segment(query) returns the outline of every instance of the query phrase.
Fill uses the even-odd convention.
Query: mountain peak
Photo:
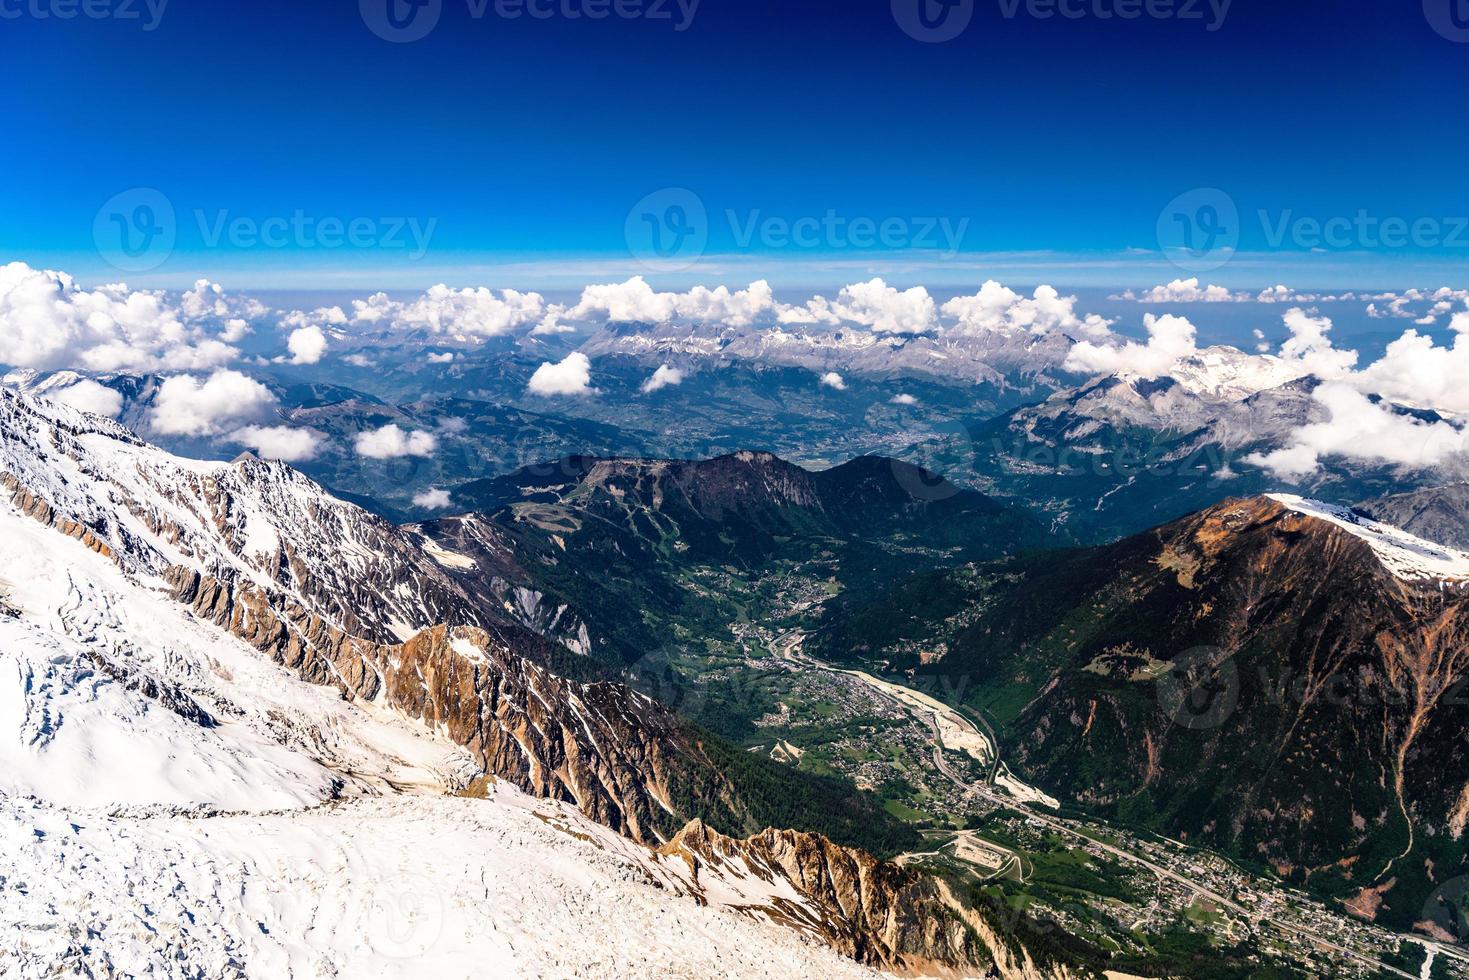
[[[1293,512],[1327,522],[1366,542],[1382,565],[1396,577],[1410,581],[1432,580],[1458,583],[1469,582],[1469,553],[1426,540],[1397,527],[1383,523],[1353,509],[1285,493],[1270,493],[1266,498],[1280,504]]]

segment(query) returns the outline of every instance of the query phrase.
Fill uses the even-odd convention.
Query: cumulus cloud
[[[445,364],[452,363],[455,358],[454,352],[443,352],[441,353],[432,353],[427,356],[428,363],[433,364]]]
[[[120,283],[87,290],[80,287],[66,273],[34,269],[22,262],[0,266],[0,361],[15,366],[43,370],[70,367],[99,372],[118,371],[208,370],[230,362],[240,354],[228,338],[238,339],[238,329],[212,319],[215,309],[231,310],[221,291],[215,304],[203,300],[175,301],[162,291],[135,291]],[[200,296],[215,295],[212,284],[195,285]]]
[[[651,393],[666,387],[680,385],[684,379],[684,372],[663,363],[641,386],[641,391],[645,393]]]
[[[1130,289],[1112,299],[1136,301],[1142,303],[1184,303],[1245,302],[1253,298],[1247,293],[1235,293],[1225,287],[1211,284],[1202,286],[1199,277],[1176,279],[1164,285],[1158,285],[1139,293]]]
[[[576,304],[570,307],[554,307],[534,332],[543,334],[569,331],[562,321],[585,322],[643,322],[661,324],[677,319],[693,322],[714,322],[737,327],[750,325],[762,320],[773,320],[782,308],[774,299],[771,287],[763,280],[750,283],[745,289],[733,291],[722,285],[712,289],[698,285],[685,292],[657,292],[639,275],[624,282],[586,286]]]
[[[318,454],[323,438],[320,433],[313,430],[286,426],[271,426],[249,425],[235,430],[226,437],[228,441],[249,447],[262,457],[290,462],[295,462],[313,458]]]
[[[150,425],[155,432],[167,435],[212,436],[258,417],[276,405],[276,398],[263,384],[235,370],[221,369],[214,372],[202,383],[193,375],[178,375],[165,379],[159,387],[150,412]]]
[[[199,278],[191,289],[182,293],[179,299],[179,305],[185,320],[196,323],[217,322],[225,323],[230,331],[235,334],[231,341],[241,339],[249,333],[250,321],[262,319],[271,312],[268,306],[251,297],[227,294],[221,285]]]
[[[354,448],[358,455],[374,459],[387,459],[409,456],[428,457],[437,449],[437,437],[432,433],[419,430],[407,431],[392,422],[379,428],[358,433],[354,442]]]
[[[917,401],[916,397],[907,393],[899,393],[891,398],[890,402],[895,405],[908,406],[916,405]]]
[[[1292,308],[1282,318],[1291,335],[1281,346],[1280,358],[1298,364],[1303,374],[1311,374],[1324,380],[1340,379],[1348,374],[1357,363],[1358,355],[1356,351],[1336,349],[1328,335],[1332,328],[1332,321],[1326,317],[1312,314],[1300,308]]]
[[[45,395],[51,400],[78,410],[114,419],[121,412],[123,401],[121,393],[116,390],[89,379],[83,379],[67,387]]]
[[[543,362],[534,373],[527,386],[528,393],[544,396],[579,396],[591,394],[593,390],[590,386],[590,359],[580,352],[572,352],[559,363]]]
[[[1458,306],[1469,308],[1469,290],[1451,288],[1446,286],[1431,290],[1412,288],[1401,293],[1389,292],[1362,297],[1369,300],[1366,311],[1371,318],[1384,318],[1410,319],[1419,325],[1432,325],[1442,316],[1450,313]]]
[[[381,292],[353,303],[352,322],[400,330],[420,330],[467,340],[478,340],[502,335],[539,320],[546,314],[546,302],[539,293],[505,289],[498,292],[484,287],[455,289],[439,283],[411,302],[398,302]]]
[[[452,507],[452,501],[448,492],[444,490],[435,488],[430,488],[413,495],[412,504],[420,508],[442,510]]]
[[[318,326],[303,326],[292,331],[288,338],[287,346],[291,356],[290,363],[297,365],[311,365],[319,362],[327,349],[327,338]]]
[[[994,280],[988,280],[975,295],[955,297],[942,305],[942,312],[956,321],[946,332],[963,336],[999,332],[1027,331],[1036,335],[1055,331],[1101,336],[1108,334],[1111,322],[1096,315],[1078,316],[1075,309],[1077,298],[1073,296],[1062,297],[1053,286],[1038,285],[1029,299]]]
[[[865,282],[844,286],[834,301],[817,295],[803,307],[784,310],[779,318],[781,323],[824,323],[833,325],[852,324],[869,327],[874,333],[919,334],[935,331],[938,327],[936,303],[924,287],[918,285],[902,291],[889,285],[880,277]]]
[[[1263,468],[1279,478],[1297,482],[1319,471],[1325,457],[1337,457],[1362,462],[1385,463],[1416,469],[1436,467],[1465,452],[1466,431],[1444,421],[1430,422],[1392,411],[1390,405],[1375,401],[1351,385],[1333,381],[1319,386],[1312,396],[1326,412],[1327,420],[1306,425],[1293,433],[1287,445],[1274,451],[1249,455],[1243,461]]]
[[[840,391],[846,390],[846,383],[842,375],[832,370],[821,375],[819,379],[820,384],[834,389]]]
[[[1196,328],[1188,319],[1170,314],[1161,316],[1147,314],[1143,323],[1149,335],[1146,344],[1129,341],[1120,345],[1095,343],[1088,341],[1079,342],[1071,349],[1063,365],[1067,370],[1093,374],[1127,374],[1145,378],[1156,378],[1166,374],[1179,360],[1196,353]]]
[[[1440,346],[1431,338],[1411,328],[1387,347],[1383,356],[1353,378],[1359,388],[1380,394],[1404,404],[1460,415],[1469,415],[1469,314],[1458,314],[1450,321],[1455,337],[1451,346]]]

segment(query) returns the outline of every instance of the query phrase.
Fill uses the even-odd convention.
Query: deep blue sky
[[[664,186],[692,189],[711,214],[705,264],[663,279],[748,280],[750,270],[789,283],[848,281],[869,270],[900,281],[966,281],[996,271],[1013,281],[1145,286],[1183,273],[1134,249],[1157,251],[1160,208],[1195,187],[1223,188],[1243,212],[1240,257],[1204,278],[1235,285],[1360,286],[1464,284],[1469,231],[1455,247],[1363,248],[1359,240],[1318,254],[1299,243],[1271,246],[1254,214],[1432,219],[1469,215],[1469,140],[1461,104],[1469,82],[1469,46],[1435,34],[1417,1],[1236,0],[1216,32],[1203,20],[1040,19],[1002,16],[1001,0],[976,0],[971,26],[949,43],[921,44],[898,29],[888,0],[702,0],[687,31],[667,21],[471,18],[466,0],[445,0],[438,28],[416,43],[388,44],[367,30],[356,2],[170,0],[155,31],[130,21],[36,19],[27,11],[59,0],[0,0],[20,18],[0,20],[0,60],[7,83],[0,160],[0,255],[115,279],[94,248],[93,220],[104,200],[133,187],[159,188],[177,209],[178,246],[162,267],[127,276],[129,282],[173,284],[207,273],[230,284],[419,286],[434,281],[532,286],[584,281],[626,271],[628,209]],[[968,220],[959,260],[840,247],[740,246],[723,214],[750,216]],[[194,212],[259,220],[301,210],[311,217],[436,219],[428,254],[411,262],[401,249],[207,247]]]

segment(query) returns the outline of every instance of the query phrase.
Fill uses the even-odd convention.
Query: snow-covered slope
[[[0,910],[0,976],[267,976],[871,976],[849,957],[910,972],[984,972],[999,955],[1006,976],[1051,976],[971,922],[932,881],[814,835],[775,829],[745,840],[720,836],[680,816],[670,804],[677,786],[711,786],[737,815],[741,797],[665,709],[618,684],[569,682],[514,646],[545,641],[506,622],[462,625],[482,612],[424,549],[419,536],[376,520],[285,468],[246,459],[223,465],[172,458],[108,421],[0,390]]]
[[[1381,523],[1348,508],[1283,493],[1273,493],[1266,496],[1296,512],[1334,524],[1366,542],[1384,567],[1397,577],[1408,580],[1469,581],[1469,553],[1430,542],[1393,526]]]
[[[321,487],[283,464],[244,455],[230,463],[186,460],[150,446],[108,420],[0,387],[0,478],[12,492],[21,487],[45,505],[84,525],[132,573],[156,579],[170,568],[187,568],[216,579],[248,582],[292,597],[348,631],[381,640],[404,639],[426,626],[441,622],[475,624],[473,608],[459,589],[403,534],[388,523],[326,493]]]
[[[768,907],[804,901],[788,882],[748,877],[696,884],[686,859],[658,854],[585,818],[570,805],[532,799],[502,782],[481,784],[482,800],[433,796],[467,784],[480,771],[463,748],[400,715],[304,682],[213,624],[201,622],[161,590],[139,585],[113,559],[6,506],[0,506],[0,825],[0,974],[7,976],[93,975],[188,976],[438,975],[488,970],[503,976],[761,975],[873,976],[868,970],[771,923],[770,916],[702,907],[697,898],[716,891],[714,906]]]
[[[294,810],[190,816],[63,809],[14,796],[0,799],[0,862],[5,913],[0,919],[0,976],[270,977],[791,977],[874,978],[878,975],[760,912],[802,900],[789,885],[731,872],[696,883],[683,856],[658,854],[585,820],[565,805],[531,798],[502,784],[488,787],[485,799],[420,796],[377,797]]]

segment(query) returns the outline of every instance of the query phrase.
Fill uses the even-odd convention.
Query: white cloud
[[[571,328],[563,326],[562,321],[665,323],[677,319],[695,322],[714,322],[732,326],[748,326],[760,320],[773,320],[782,308],[774,299],[771,287],[763,280],[753,282],[743,290],[732,291],[722,285],[712,289],[699,285],[683,293],[657,292],[639,275],[621,283],[590,285],[585,287],[577,304],[569,308],[554,307],[534,332],[539,333],[565,332]]]
[[[1362,297],[1371,300],[1366,309],[1367,314],[1374,318],[1389,318],[1410,319],[1419,325],[1433,325],[1439,317],[1452,312],[1457,305],[1469,308],[1469,290],[1457,289],[1445,286],[1432,290],[1412,288],[1400,293],[1388,292]]]
[[[1196,328],[1188,319],[1170,314],[1162,316],[1147,314],[1144,321],[1149,337],[1145,344],[1129,341],[1120,345],[1106,345],[1083,341],[1073,346],[1064,363],[1066,370],[1094,374],[1129,374],[1144,378],[1156,378],[1166,374],[1179,360],[1196,353]]]
[[[540,320],[546,313],[546,302],[539,293],[505,289],[498,292],[484,287],[455,289],[439,283],[411,302],[399,302],[381,293],[353,302],[352,322],[360,324],[378,325],[397,330],[421,330],[462,339],[477,340],[506,334],[517,328]]]
[[[993,280],[988,280],[975,295],[955,297],[942,305],[942,312],[957,321],[945,332],[960,335],[974,335],[995,332],[1010,332],[1021,330],[1036,334],[1043,334],[1055,331],[1103,336],[1108,333],[1111,322],[1096,315],[1078,316],[1075,310],[1077,298],[1073,296],[1062,297],[1053,286],[1038,285],[1029,299]]]
[[[455,352],[443,352],[441,353],[432,353],[427,356],[428,363],[433,364],[445,364],[452,363],[455,358]]]
[[[531,330],[531,336],[541,336],[566,334],[575,332],[575,327],[561,322],[560,318],[564,313],[564,307],[552,307],[550,312]]]
[[[312,458],[316,456],[323,441],[322,435],[313,430],[286,426],[268,426],[250,425],[233,431],[227,437],[228,441],[247,446],[255,450],[260,457],[295,462]]]
[[[1291,335],[1281,346],[1280,356],[1283,360],[1298,363],[1303,374],[1308,373],[1324,380],[1340,379],[1350,373],[1359,358],[1356,351],[1335,349],[1328,335],[1332,328],[1332,321],[1327,317],[1311,314],[1300,308],[1292,308],[1282,318]]]
[[[1244,462],[1264,468],[1279,478],[1298,482],[1318,471],[1324,457],[1338,457],[1361,462],[1387,463],[1415,469],[1436,467],[1464,454],[1466,447],[1466,431],[1443,421],[1428,422],[1392,411],[1387,404],[1376,402],[1349,384],[1333,382],[1320,385],[1312,395],[1327,413],[1327,420],[1309,424],[1293,432],[1286,446],[1268,453],[1258,453],[1245,457]]]
[[[1157,285],[1139,294],[1130,289],[1120,295],[1112,298],[1147,303],[1195,303],[1244,302],[1252,299],[1251,294],[1231,292],[1228,288],[1212,284],[1202,285],[1197,276],[1186,279],[1176,279],[1164,285]]]
[[[214,435],[263,414],[276,404],[276,398],[263,384],[234,370],[216,370],[203,384],[192,375],[178,375],[165,379],[159,387],[150,413],[150,423],[154,431],[162,434],[202,436]]]
[[[666,387],[680,385],[684,379],[684,372],[663,363],[641,386],[641,391],[645,393],[651,393]]]
[[[834,389],[840,391],[846,390],[846,383],[842,375],[834,371],[830,371],[820,376],[819,381],[820,384]]]
[[[413,505],[427,509],[449,509],[452,505],[452,501],[448,492],[441,489],[429,488],[414,495],[412,499]]]
[[[1388,346],[1382,358],[1367,367],[1352,379],[1363,390],[1378,393],[1400,403],[1461,415],[1469,415],[1469,315],[1459,314],[1450,322],[1455,334],[1453,345],[1446,347],[1437,345],[1433,338],[1410,329]]]
[[[591,394],[593,390],[590,386],[590,359],[580,352],[572,352],[559,363],[543,362],[534,373],[527,386],[528,393],[545,396],[579,396]]]
[[[183,304],[161,291],[135,291],[122,284],[106,285],[90,291],[80,288],[66,273],[36,270],[19,261],[0,267],[0,360],[13,366],[46,369],[71,367],[100,372],[115,371],[207,370],[235,360],[239,352],[225,337],[237,338],[238,331],[228,325],[208,321],[216,305],[200,299]],[[229,308],[221,293],[217,303]]]
[[[311,365],[319,362],[327,349],[327,338],[319,327],[311,325],[297,328],[288,337],[287,347],[291,355],[290,363],[297,365]]]
[[[1119,295],[1112,295],[1109,299],[1150,303],[1247,303],[1252,302],[1264,304],[1279,303],[1310,303],[1343,301],[1357,298],[1353,292],[1334,295],[1301,293],[1282,284],[1271,286],[1255,293],[1244,290],[1232,291],[1226,287],[1213,284],[1202,284],[1199,278],[1191,277],[1186,279],[1179,279],[1139,292],[1129,289]]]
[[[843,287],[834,302],[817,295],[803,307],[787,309],[779,317],[781,323],[824,323],[834,325],[849,323],[869,327],[874,333],[917,334],[932,332],[938,328],[935,302],[923,286],[915,286],[903,291],[890,286],[881,277]]]
[[[419,430],[408,432],[395,424],[389,423],[377,429],[361,432],[355,437],[354,448],[358,455],[374,459],[385,459],[411,456],[428,457],[437,449],[437,437],[431,433]]]
[[[891,398],[890,401],[892,404],[904,406],[911,406],[917,404],[917,398],[907,393],[899,393]]]
[[[241,339],[250,332],[249,320],[259,320],[270,313],[270,308],[253,298],[227,294],[221,286],[206,279],[198,279],[192,288],[180,295],[179,303],[184,319],[197,323],[216,321],[226,323],[235,334],[234,340]]]
[[[123,401],[121,393],[116,390],[89,379],[83,379],[65,388],[45,395],[51,400],[82,411],[114,419],[121,412]]]

